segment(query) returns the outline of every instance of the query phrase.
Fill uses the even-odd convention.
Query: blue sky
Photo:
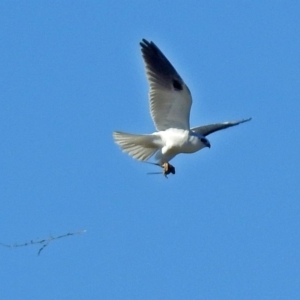
[[[299,1],[134,1],[0,1],[0,123],[1,136],[0,151],[0,179],[1,219],[0,242],[8,244],[21,243],[85,229],[87,233],[54,241],[37,257],[38,246],[10,249],[0,248],[1,299],[300,299],[300,189],[299,182],[300,40]],[[172,160],[177,173],[167,180],[162,176],[148,176],[146,172],[157,171],[156,167],[138,162],[121,152],[112,139],[112,130],[121,130],[136,133],[150,133],[155,130],[148,109],[148,89],[139,44],[142,38],[154,41],[170,60],[190,88],[194,99],[190,124],[195,125],[253,117],[251,122],[208,136],[212,147],[191,155],[181,155]]]

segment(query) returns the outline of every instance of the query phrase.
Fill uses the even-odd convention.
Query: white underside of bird
[[[175,69],[164,55],[154,43],[143,40],[140,44],[142,48],[142,52],[145,63],[147,76],[150,86],[149,98],[151,115],[157,131],[151,134],[134,134],[117,131],[113,133],[114,140],[120,146],[122,150],[130,155],[134,158],[141,161],[146,161],[153,156],[157,163],[165,168],[164,171],[168,174],[168,165],[170,160],[180,153],[194,153],[206,147],[210,147],[210,143],[207,139],[206,136],[216,131],[240,124],[250,120],[251,118],[236,121],[219,123],[190,128],[189,119],[192,102],[192,98],[188,88]]]
[[[137,160],[145,161],[155,154],[155,160],[160,164],[168,162],[178,154],[183,153],[193,153],[207,146],[202,143],[198,137],[191,134],[191,131],[182,129],[171,128],[164,131],[155,132],[151,134],[139,135],[115,131],[113,135],[116,143],[120,145],[123,151],[126,152]]]

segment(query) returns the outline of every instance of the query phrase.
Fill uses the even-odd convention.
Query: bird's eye
[[[175,90],[182,90],[183,88],[183,87],[180,81],[176,79],[173,79],[173,86]]]

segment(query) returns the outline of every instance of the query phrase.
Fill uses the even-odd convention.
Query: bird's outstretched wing
[[[246,119],[235,121],[220,123],[213,124],[207,125],[202,126],[198,127],[191,128],[192,131],[202,134],[204,136],[206,136],[210,134],[219,130],[225,129],[229,127],[235,126],[237,125],[251,120],[253,118],[249,118],[247,119]]]
[[[189,130],[189,119],[192,100],[190,91],[172,65],[164,55],[154,43],[143,39],[140,44],[142,53],[146,68],[146,72],[150,87],[149,97],[150,99],[150,110],[152,118],[157,130],[160,131],[172,128],[176,128]]]

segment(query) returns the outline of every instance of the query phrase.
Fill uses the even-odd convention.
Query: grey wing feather
[[[149,94],[150,98],[150,109],[151,115],[157,129],[158,130],[165,130],[169,128],[174,128],[189,129],[189,119],[192,100],[189,90],[175,69],[169,61],[155,44],[144,39],[140,42],[143,59],[145,63],[147,76],[150,86],[150,90]]]
[[[220,123],[205,125],[198,127],[191,128],[192,131],[202,134],[204,136],[206,136],[214,132],[228,128],[251,120],[253,118],[249,118],[247,119],[246,119],[235,121]]]
[[[144,161],[150,158],[159,148],[160,141],[158,136],[154,135],[145,135],[133,134],[116,131],[112,133],[115,141],[119,146],[120,146],[122,150],[130,155],[136,159]]]

